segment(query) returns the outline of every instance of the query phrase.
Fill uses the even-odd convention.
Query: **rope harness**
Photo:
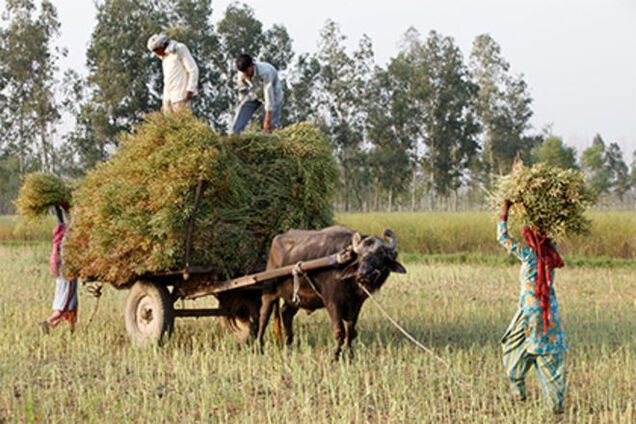
[[[300,298],[299,293],[301,281],[301,277],[304,277],[310,286],[325,304],[325,300],[321,294],[317,289],[313,281],[306,272],[302,270],[303,261],[297,262],[292,270],[293,286],[292,303],[297,307],[300,303]],[[344,265],[354,260],[355,256],[352,246],[350,245],[332,256],[334,265]]]
[[[293,288],[292,303],[297,307],[300,303],[299,291],[301,282],[300,280],[303,276],[307,282],[314,291],[325,304],[325,300],[321,294],[317,289],[315,285],[312,280],[307,273],[302,270],[302,261],[297,262],[292,271],[293,281]]]

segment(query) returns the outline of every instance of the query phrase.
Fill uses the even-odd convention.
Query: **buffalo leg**
[[[336,339],[336,351],[335,349],[333,360],[336,361],[338,360],[345,340],[345,330],[342,317],[342,314],[339,308],[332,304],[327,307],[328,312],[331,319],[334,336]]]
[[[271,314],[274,306],[274,302],[278,302],[278,298],[276,296],[269,294],[263,294],[259,317],[259,323],[257,337],[261,353],[264,353],[264,334]]]
[[[356,324],[356,321],[344,321],[345,335],[345,349],[347,349],[349,353],[350,358],[353,358],[354,354],[353,350],[352,345],[353,340],[357,337],[357,332],[355,328]]]
[[[351,358],[353,357],[353,353],[352,342],[357,336],[356,326],[360,311],[361,310],[362,302],[354,304],[345,318],[345,332],[346,334],[345,347],[348,351]]]
[[[283,305],[281,314],[286,338],[286,345],[291,346],[293,342],[293,319],[298,310],[297,308],[285,302]]]
[[[260,312],[260,307],[259,302],[251,302],[249,306],[250,322],[250,336],[253,341],[256,337],[258,332]]]
[[[282,332],[281,325],[280,308],[279,301],[275,301],[277,302],[274,302],[273,312],[274,316],[274,333],[276,341],[279,346],[282,346]]]

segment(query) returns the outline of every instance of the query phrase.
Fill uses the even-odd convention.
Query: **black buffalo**
[[[282,318],[287,344],[291,344],[293,340],[292,319],[300,308],[310,311],[325,307],[330,317],[337,344],[333,359],[338,359],[343,345],[351,351],[351,344],[356,335],[355,326],[362,306],[367,296],[358,285],[363,285],[371,292],[378,290],[386,280],[391,272],[406,273],[405,269],[397,260],[397,238],[391,230],[385,230],[383,239],[376,237],[365,237],[347,228],[341,227],[331,227],[320,231],[310,231],[292,230],[275,237],[272,243],[267,264],[267,270],[277,268],[330,255],[348,248],[352,250],[353,260],[344,266],[317,270],[308,274],[309,280],[301,276],[299,288],[295,300],[293,277],[286,277],[273,281],[263,287],[257,337],[262,352],[264,333],[272,311],[276,309],[276,319]],[[278,304],[280,297],[285,301],[278,315]]]

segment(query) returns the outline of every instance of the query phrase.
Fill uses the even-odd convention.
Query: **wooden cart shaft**
[[[234,289],[243,288],[256,285],[263,282],[292,275],[296,264],[282,267],[248,275],[216,283],[210,284],[209,286],[198,288],[183,297],[189,300]],[[308,272],[328,268],[345,263],[351,260],[351,254],[349,250],[345,251],[325,257],[298,263],[301,272]]]

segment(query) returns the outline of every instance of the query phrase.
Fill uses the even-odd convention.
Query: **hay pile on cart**
[[[218,280],[228,279],[257,269],[265,260],[269,244],[274,235],[292,228],[321,228],[332,222],[332,201],[337,171],[328,140],[317,128],[307,123],[296,124],[271,134],[249,133],[236,136],[219,136],[206,124],[187,112],[173,115],[151,114],[133,133],[123,136],[115,156],[91,171],[73,195],[72,224],[65,245],[65,272],[69,277],[106,282],[118,288],[127,287],[142,276],[184,270],[186,265],[210,267]]]

